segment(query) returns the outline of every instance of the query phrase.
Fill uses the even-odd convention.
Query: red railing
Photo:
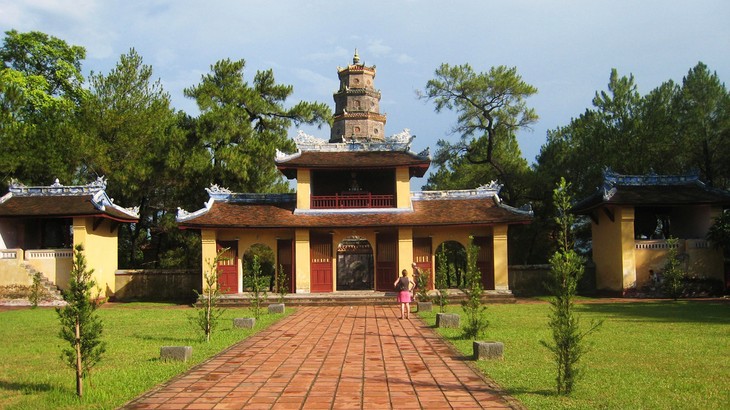
[[[391,208],[395,206],[395,202],[394,195],[375,195],[368,193],[360,194],[338,194],[326,196],[312,196],[311,201],[311,209],[337,209],[360,208]]]

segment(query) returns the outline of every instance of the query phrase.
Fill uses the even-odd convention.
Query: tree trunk
[[[76,354],[76,379],[77,395],[82,398],[83,392],[83,378],[82,380],[83,373],[81,351],[81,349],[80,322],[79,324],[78,319],[75,324],[75,332],[76,340],[75,344]]]

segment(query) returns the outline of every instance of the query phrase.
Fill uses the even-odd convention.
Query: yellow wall
[[[401,167],[396,169],[396,208],[411,208],[410,178],[409,169],[408,167]]]
[[[592,221],[592,231],[593,259],[596,265],[596,285],[597,289],[602,290],[621,291],[623,282],[622,278],[623,266],[623,244],[617,239],[622,237],[621,208],[615,207],[609,207],[608,209],[615,213],[613,223],[602,209],[598,209],[594,214],[598,219],[598,224]],[[633,226],[632,228],[632,245],[633,243]]]
[[[308,229],[297,229],[295,233],[295,247],[296,269],[296,293],[310,293],[310,278],[311,274],[309,241],[310,237]]]
[[[311,203],[311,171],[308,169],[297,169],[297,207],[299,209],[310,209]]]
[[[494,272],[494,278],[495,290],[508,290],[508,244],[507,237],[508,225],[498,225],[493,227],[493,250]]]
[[[9,255],[15,254],[15,258],[4,258],[0,259],[0,286],[5,286],[17,284],[18,285],[28,286],[32,284],[32,279],[27,270],[21,267],[20,264],[23,260],[23,249],[13,249],[4,251]]]
[[[685,256],[685,261],[681,266],[691,276],[724,280],[723,259],[722,251],[716,249],[707,241],[703,239],[687,239],[678,241],[678,254]],[[669,248],[666,246],[667,240],[637,240],[635,252],[636,263],[637,286],[641,287],[650,283],[650,269],[659,274],[666,265]]]
[[[660,273],[664,268],[667,259],[668,251],[665,240],[635,240],[635,260],[637,283],[637,287],[641,287],[650,284],[650,269],[656,273]],[[640,247],[636,248],[637,244]]]
[[[688,263],[687,270],[690,275],[703,278],[711,278],[719,280],[724,283],[724,259],[722,250],[715,249],[713,244],[701,239],[689,239],[685,241],[685,251],[688,256]]]
[[[636,286],[636,273],[634,231],[634,207],[620,207],[620,213],[621,229],[620,233],[621,241],[622,265],[622,273],[623,289],[631,288]],[[616,215],[617,220],[619,220],[619,215]]]
[[[205,230],[201,230],[201,242],[202,250],[201,254],[203,275],[211,272],[213,262],[217,256],[216,241],[216,231],[203,229]],[[201,290],[203,285],[203,278],[201,275]]]
[[[87,268],[94,270],[93,276],[103,296],[112,296],[116,289],[115,278],[115,272],[118,267],[118,223],[105,219],[94,229],[94,218],[73,218],[73,234],[74,248],[80,244],[84,246],[84,253],[87,263]]]
[[[41,250],[25,250],[25,262],[34,268],[49,280],[62,289],[67,289],[69,283],[73,257],[73,250],[69,249],[45,249]],[[87,257],[87,265],[91,268],[88,264],[88,254]],[[97,283],[101,286],[98,279]]]
[[[413,274],[412,264],[413,262],[413,229],[409,227],[402,227],[398,229],[398,273],[402,272],[403,269],[406,269],[410,278]]]

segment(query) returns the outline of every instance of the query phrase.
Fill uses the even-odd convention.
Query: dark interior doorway
[[[336,289],[339,291],[348,290],[374,290],[374,284],[373,251],[369,242],[363,238],[357,237],[348,237],[339,244],[337,251],[337,285]]]

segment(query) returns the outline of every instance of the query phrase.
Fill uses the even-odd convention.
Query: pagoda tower
[[[353,63],[343,68],[338,66],[338,74],[340,82],[339,90],[333,95],[335,103],[335,110],[329,143],[352,142],[350,141],[367,142],[374,141],[382,143],[385,139],[384,129],[387,117],[379,112],[379,104],[382,94],[374,88],[374,80],[376,72],[375,66],[369,67],[362,63],[356,50],[353,59]]]

